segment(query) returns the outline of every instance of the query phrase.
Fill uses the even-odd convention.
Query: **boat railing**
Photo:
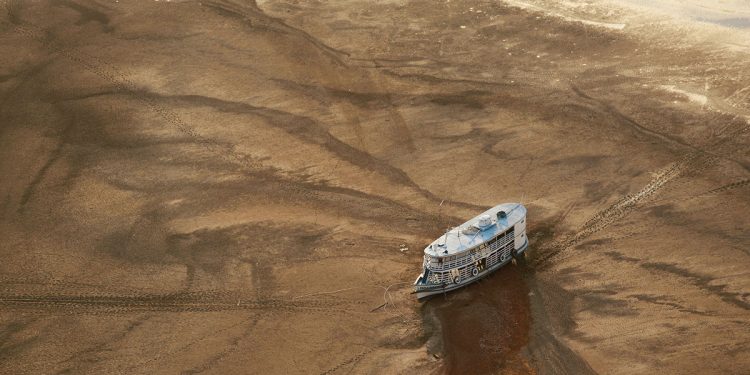
[[[431,271],[442,271],[464,266],[473,262],[505,246],[515,240],[513,229],[502,236],[500,236],[490,241],[489,246],[479,251],[484,250],[485,254],[476,257],[472,257],[473,252],[470,250],[458,255],[452,255],[458,258],[457,259],[440,262],[433,256],[429,262],[426,258],[423,265]]]
[[[489,254],[486,259],[486,267],[492,267],[499,263],[506,262],[512,257],[513,243],[507,243],[506,245]],[[430,272],[424,283],[427,284],[449,284],[454,282],[454,272],[440,272],[435,270],[435,272]],[[472,276],[472,267],[461,267],[459,270],[459,275],[462,280],[466,280]]]

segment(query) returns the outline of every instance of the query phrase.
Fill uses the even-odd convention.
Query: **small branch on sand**
[[[383,287],[384,291],[383,300],[384,298],[384,304],[386,307],[389,303],[395,307],[396,306],[392,296],[389,291],[390,288],[397,285],[409,284],[409,282],[398,282],[400,283],[395,283],[388,286],[387,287]],[[389,301],[390,298],[390,303]]]
[[[373,312],[377,310],[386,306],[386,303],[384,303],[370,310],[370,312]]]

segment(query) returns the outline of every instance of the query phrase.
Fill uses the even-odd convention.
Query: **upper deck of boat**
[[[505,203],[496,206],[480,214],[457,227],[453,228],[445,234],[434,241],[424,249],[425,254],[435,257],[443,257],[456,254],[472,248],[490,240],[513,226],[526,217],[526,208],[519,203]],[[478,227],[479,218],[483,215],[489,215],[491,219],[491,224],[483,228]],[[503,210],[506,214],[506,218],[498,218],[497,213]]]

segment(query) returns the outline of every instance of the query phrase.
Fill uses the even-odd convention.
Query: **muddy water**
[[[501,373],[521,374],[534,373],[521,353],[521,349],[528,344],[528,334],[531,322],[531,314],[528,298],[528,290],[524,282],[525,265],[515,265],[509,264],[482,280],[457,291],[433,297],[425,302],[424,311],[438,318],[445,358],[444,371],[450,374],[462,374],[466,373],[479,374]]]

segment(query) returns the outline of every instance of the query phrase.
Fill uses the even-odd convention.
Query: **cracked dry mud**
[[[477,373],[608,373],[742,374],[750,372],[750,219],[750,51],[748,30],[694,22],[605,1],[253,1],[3,0],[0,29],[0,373]],[[529,207],[529,258],[465,289],[419,303],[408,293],[421,265],[421,248],[446,230],[496,203],[521,200]]]

